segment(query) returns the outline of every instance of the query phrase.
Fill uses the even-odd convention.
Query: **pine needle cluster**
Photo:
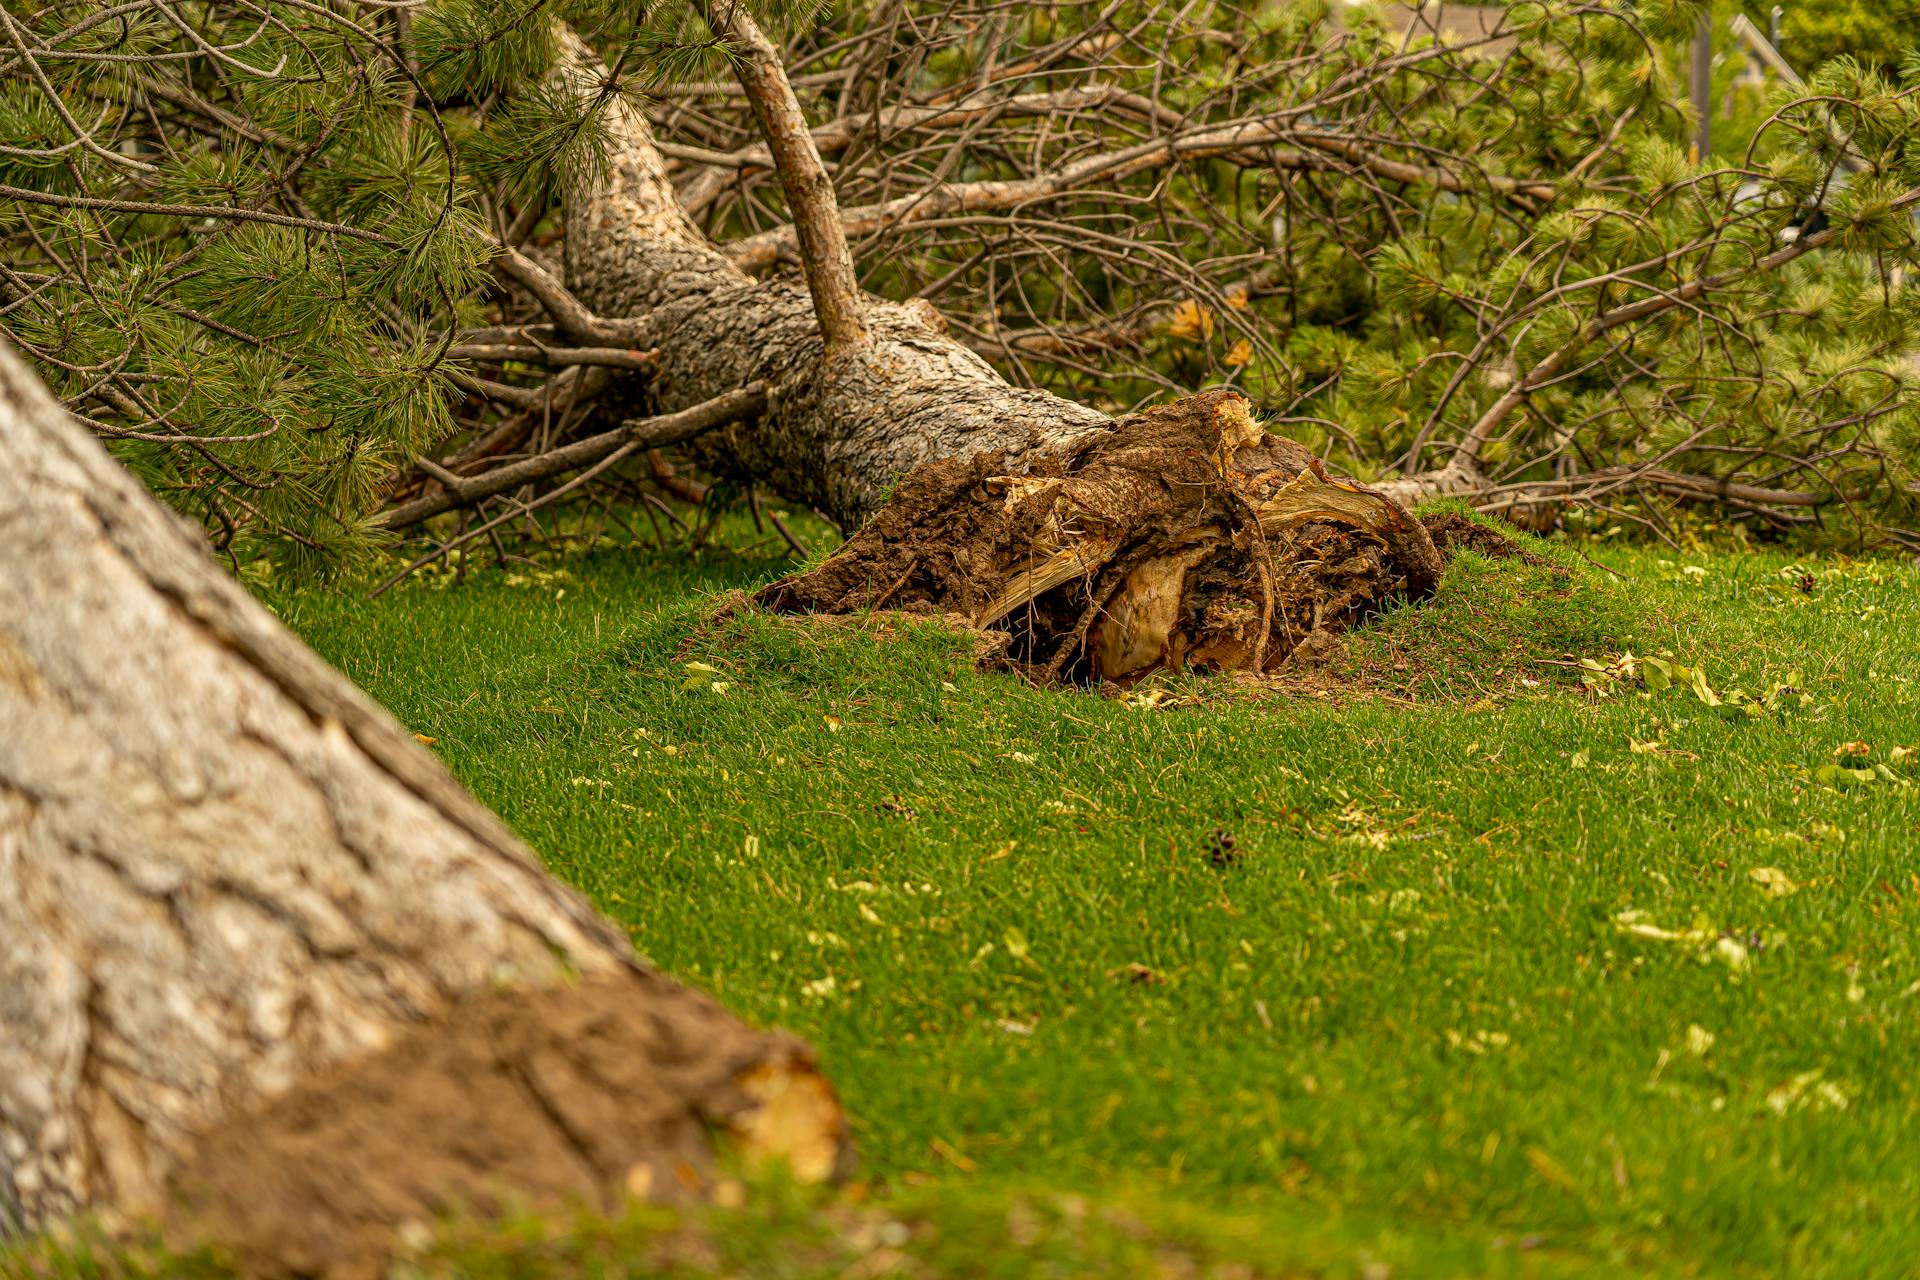
[[[683,18],[663,28],[640,7],[589,0],[439,0],[369,4],[299,0],[144,0],[113,6],[66,0],[44,7],[6,6],[0,89],[0,333],[30,357],[69,407],[165,499],[205,524],[218,547],[239,561],[266,552],[303,570],[326,571],[359,558],[381,541],[375,518],[399,474],[487,410],[463,366],[445,355],[453,335],[496,309],[500,291],[489,269],[511,216],[538,220],[556,194],[605,163],[596,123],[607,100],[696,65],[712,42],[683,41]],[[621,70],[595,102],[546,81],[561,22],[577,22],[618,51]]]

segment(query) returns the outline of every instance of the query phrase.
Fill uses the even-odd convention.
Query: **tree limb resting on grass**
[[[767,407],[767,388],[761,383],[714,397],[682,411],[628,422],[616,429],[593,435],[527,459],[493,469],[473,477],[463,477],[423,458],[420,465],[440,482],[440,491],[392,509],[381,522],[389,530],[403,530],[444,512],[467,506],[526,484],[587,466],[616,452],[658,448],[688,442],[707,432],[757,416]]]

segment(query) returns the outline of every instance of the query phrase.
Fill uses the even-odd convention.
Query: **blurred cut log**
[[[380,709],[215,567],[190,534],[63,411],[10,351],[0,357],[0,821],[0,1236],[34,1230],[87,1210],[111,1224],[156,1218],[227,1240],[251,1272],[355,1275],[375,1266],[397,1223],[507,1203],[697,1194],[711,1177],[712,1133],[730,1130],[750,1152],[787,1157],[801,1178],[829,1177],[847,1156],[842,1113],[803,1044],[743,1025],[714,1001],[651,970],[584,899],[546,874],[533,854]]]

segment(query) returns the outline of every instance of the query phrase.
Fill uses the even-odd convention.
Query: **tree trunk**
[[[62,411],[9,351],[0,357],[0,801],[0,1235],[92,1208],[119,1219],[189,1213],[235,1240],[252,1266],[321,1272],[367,1265],[395,1222],[489,1202],[505,1189],[537,1199],[601,1195],[610,1184],[661,1194],[698,1181],[711,1124],[739,1130],[753,1147],[787,1152],[805,1177],[825,1174],[843,1151],[840,1115],[802,1045],[740,1024],[710,999],[652,972],[578,894],[547,877],[532,854],[379,708],[316,657],[210,562],[180,525]]]
[[[971,625],[1007,631],[1013,660],[1045,679],[1133,680],[1165,666],[1273,670],[1316,630],[1339,631],[1397,593],[1423,597],[1438,583],[1440,558],[1423,528],[1390,496],[1330,477],[1304,448],[1264,436],[1237,393],[1212,392],[1123,421],[1045,392],[1012,388],[978,355],[950,339],[932,306],[857,296],[858,335],[824,343],[818,317],[846,314],[848,298],[822,299],[824,271],[812,272],[813,296],[798,282],[752,280],[701,234],[679,206],[649,127],[639,110],[619,99],[608,104],[611,171],[567,200],[567,285],[598,315],[643,318],[658,345],[648,389],[657,410],[674,412],[755,383],[771,388],[761,417],[703,437],[695,451],[714,470],[764,482],[853,530],[888,509],[819,572],[761,594],[761,603],[784,609],[842,611],[887,606],[943,611]],[[781,147],[780,127],[805,128],[783,79],[741,73],[790,193],[805,188],[814,210],[795,204],[797,218],[832,216],[831,201],[787,164],[807,165],[810,146]],[[606,75],[593,51],[564,28],[560,75],[590,96]],[[729,34],[751,51],[758,34],[749,27]],[[815,226],[797,242],[834,241]]]
[[[657,347],[648,393],[661,411],[680,410],[735,388],[763,382],[771,387],[769,410],[755,423],[705,437],[702,459],[722,472],[754,477],[851,529],[871,515],[893,482],[919,465],[960,454],[1005,450],[1012,466],[1111,429],[1109,415],[1046,393],[1012,388],[981,357],[949,339],[937,311],[927,303],[896,304],[868,295],[861,298],[866,340],[828,360],[810,295],[801,281],[757,281],[734,266],[683,214],[644,116],[623,99],[608,105],[611,163],[607,177],[567,201],[566,254],[568,285],[593,311],[605,316],[646,317]],[[580,77],[591,90],[604,73],[597,56],[564,27],[562,74]]]

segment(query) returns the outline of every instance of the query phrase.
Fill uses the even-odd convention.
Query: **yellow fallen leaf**
[[[1023,932],[1016,927],[1010,926],[1004,930],[1003,942],[1007,952],[1017,960],[1026,961],[1030,955],[1029,943]]]
[[[1766,1105],[1777,1114],[1784,1115],[1793,1110],[1808,1109],[1819,1111],[1848,1109],[1851,1100],[1843,1087],[1833,1081],[1826,1079],[1824,1069],[1817,1068],[1797,1074],[1784,1083],[1770,1090],[1766,1096]]]
[[[1524,1155],[1528,1163],[1542,1180],[1562,1190],[1575,1193],[1580,1191],[1579,1184],[1560,1162],[1542,1147],[1535,1145],[1524,1148]]]
[[[1798,891],[1799,887],[1788,875],[1778,868],[1769,866],[1749,869],[1748,878],[1771,897],[1782,898],[1789,896]]]
[[[752,1166],[774,1158],[785,1162],[795,1180],[805,1185],[825,1182],[842,1164],[847,1144],[847,1121],[832,1087],[812,1067],[789,1061],[754,1067],[735,1080],[737,1088],[756,1105],[732,1125]]]
[[[930,1148],[943,1160],[968,1173],[975,1171],[978,1167],[976,1163],[941,1138],[935,1137],[929,1141]]]
[[[1214,330],[1214,319],[1211,311],[1193,299],[1186,299],[1176,305],[1168,329],[1169,335],[1185,341],[1200,342],[1211,338]]]
[[[437,738],[416,732],[413,736],[418,741],[423,744],[431,746],[437,744]]]
[[[1616,913],[1614,920],[1616,932],[1646,941],[1680,943],[1684,945],[1705,946],[1714,942],[1717,936],[1710,931],[1696,926],[1682,929],[1666,928],[1649,919],[1643,910],[1629,909]]]

